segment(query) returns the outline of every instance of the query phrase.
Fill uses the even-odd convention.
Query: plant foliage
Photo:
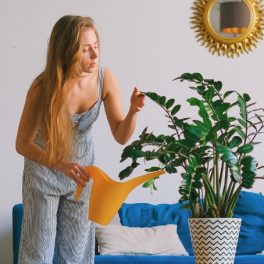
[[[182,105],[177,104],[175,99],[168,99],[153,92],[143,93],[165,111],[165,115],[168,120],[168,126],[173,132],[169,135],[155,135],[146,128],[142,132],[138,139],[124,148],[121,158],[121,162],[130,158],[133,162],[119,174],[120,180],[128,177],[139,164],[139,160],[143,159],[145,161],[158,160],[160,165],[147,168],[147,172],[164,169],[169,173],[181,172],[182,181],[179,190],[181,196],[180,201],[187,201],[193,217],[232,217],[234,208],[240,192],[242,188],[252,188],[257,175],[257,163],[252,154],[255,145],[259,143],[255,138],[262,132],[264,125],[264,108],[255,109],[249,94],[241,94],[236,91],[222,91],[222,82],[211,79],[204,79],[200,73],[184,73],[180,77],[173,79],[192,83],[191,89],[196,90],[197,96],[186,99],[189,105],[195,107],[198,115],[197,119],[192,119],[188,117],[182,118],[178,116]],[[156,189],[155,179],[145,183],[143,187],[151,187]],[[235,98],[232,102],[229,98]]]

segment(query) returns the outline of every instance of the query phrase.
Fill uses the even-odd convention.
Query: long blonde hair
[[[93,21],[90,17],[73,16],[67,15],[59,19],[53,28],[49,42],[47,54],[47,61],[45,69],[37,78],[41,87],[41,102],[40,106],[41,126],[41,134],[43,139],[45,152],[45,158],[50,164],[54,164],[58,162],[68,162],[72,159],[73,155],[74,127],[70,115],[66,106],[66,102],[69,96],[71,80],[81,75],[81,70],[80,63],[82,55],[82,48],[80,43],[81,35],[87,28],[92,28],[95,32],[99,43],[99,37]]]

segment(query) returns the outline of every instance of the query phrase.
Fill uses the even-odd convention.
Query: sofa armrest
[[[18,262],[18,256],[19,248],[21,233],[22,222],[23,214],[23,206],[22,204],[18,204],[14,206],[12,212],[12,216],[13,238],[13,264],[17,264]]]

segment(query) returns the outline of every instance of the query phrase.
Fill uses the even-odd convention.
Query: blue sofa
[[[158,263],[175,264],[194,264],[195,260],[193,254],[188,224],[189,213],[187,209],[182,209],[180,203],[172,204],[162,204],[156,205],[144,203],[126,204],[124,203],[119,211],[121,225],[133,227],[147,227],[168,224],[177,224],[177,229],[179,237],[189,256],[140,256],[136,255],[116,256],[101,256],[97,251],[95,258],[95,264],[154,264]],[[235,211],[235,217],[242,218],[242,224],[237,249],[237,255],[235,259],[235,264],[264,264],[264,255],[258,255],[264,248],[264,196],[255,193],[247,192],[242,192],[239,198]],[[23,204],[14,205],[13,212],[13,253],[14,259],[13,263],[17,264],[17,260],[23,211]]]

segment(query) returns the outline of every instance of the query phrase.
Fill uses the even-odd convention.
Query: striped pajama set
[[[76,184],[73,180],[56,170],[41,165],[25,158],[23,177],[23,201],[24,207],[22,228],[19,253],[19,264],[51,264],[55,252],[57,264],[94,264],[95,236],[95,224],[87,219],[89,197],[92,181],[89,181],[78,202],[74,201],[74,195]],[[100,66],[98,80],[98,101],[88,110],[80,114],[73,115],[72,118],[76,128],[76,137],[74,147],[75,153],[73,162],[76,162],[83,166],[94,164],[94,148],[92,136],[92,126],[98,117],[102,100],[103,80],[103,68]],[[41,145],[41,140],[38,133],[35,140],[36,144]]]

